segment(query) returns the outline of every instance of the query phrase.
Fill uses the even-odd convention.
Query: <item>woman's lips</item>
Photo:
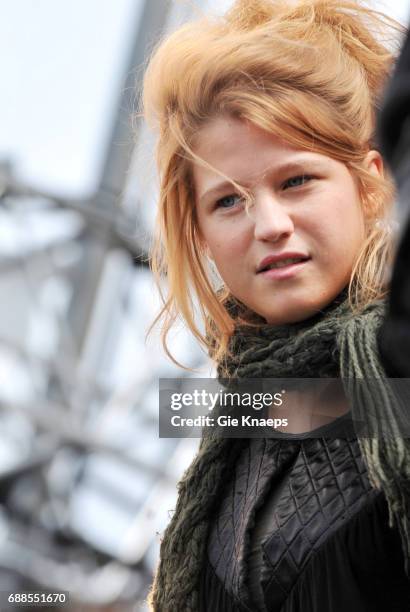
[[[303,268],[304,265],[310,261],[310,258],[296,263],[291,263],[285,266],[277,268],[273,268],[265,271],[259,272],[259,275],[267,279],[281,280],[293,277]]]

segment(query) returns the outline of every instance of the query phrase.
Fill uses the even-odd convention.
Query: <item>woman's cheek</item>
[[[223,259],[226,263],[227,258],[231,258],[235,255],[244,255],[244,246],[243,241],[235,237],[230,237],[226,235],[220,240],[214,242],[214,251],[216,255],[219,259]],[[230,261],[232,262],[232,258]]]

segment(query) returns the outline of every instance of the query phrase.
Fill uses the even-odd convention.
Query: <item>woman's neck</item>
[[[338,417],[350,411],[350,408],[340,379],[330,379],[328,384],[324,382],[312,390],[291,391],[287,391],[284,403],[280,407],[272,405],[269,412],[269,417],[274,418],[287,418],[288,426],[278,427],[277,429],[285,433],[303,433],[311,431],[329,423]]]

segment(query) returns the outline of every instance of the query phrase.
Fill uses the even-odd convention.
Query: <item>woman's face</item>
[[[273,325],[296,322],[311,316],[331,302],[349,282],[353,265],[365,238],[365,228],[357,184],[344,164],[324,155],[294,148],[252,124],[235,118],[218,117],[201,130],[197,136],[195,151],[200,157],[250,192],[253,204],[247,213],[242,196],[222,176],[196,163],[193,168],[196,207],[200,235],[224,282],[234,296]],[[370,171],[381,172],[381,159],[377,151],[371,151],[365,159]],[[268,270],[270,256],[295,259],[295,263],[279,263],[279,267]]]

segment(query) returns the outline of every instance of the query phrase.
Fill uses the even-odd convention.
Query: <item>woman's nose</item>
[[[262,240],[275,241],[284,236],[288,236],[292,234],[294,230],[294,224],[292,219],[285,207],[274,195],[267,193],[255,198],[248,212],[249,217],[254,221],[254,231],[255,239]]]

